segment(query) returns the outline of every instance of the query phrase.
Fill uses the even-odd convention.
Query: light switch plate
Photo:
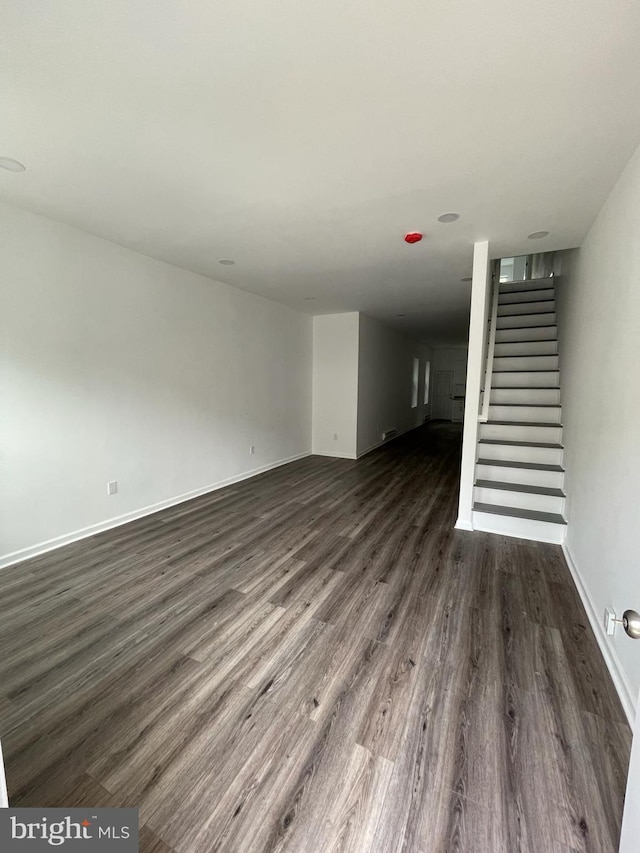
[[[615,631],[616,621],[616,616],[615,612],[612,607],[605,607],[604,624],[605,629],[607,635],[614,635]]]

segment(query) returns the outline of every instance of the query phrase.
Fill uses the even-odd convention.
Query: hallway
[[[139,806],[142,851],[192,853],[208,851],[315,853],[334,851],[429,853],[555,853],[616,851],[631,734],[559,547],[455,529],[460,435],[457,425],[435,424],[418,429],[356,462],[313,456],[4,570],[0,575],[0,727],[11,806]]]

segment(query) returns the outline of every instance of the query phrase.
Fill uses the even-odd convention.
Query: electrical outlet
[[[335,433],[333,435],[333,441],[338,440],[338,435],[339,434]]]
[[[255,446],[253,445],[252,444],[249,448],[249,455],[254,455],[255,453]]]
[[[112,495],[116,494],[118,490],[118,485],[116,480],[108,482],[108,489],[107,491],[108,495]]]
[[[615,631],[616,621],[616,616],[615,612],[612,607],[606,605],[604,616],[604,625],[607,635],[614,635]]]

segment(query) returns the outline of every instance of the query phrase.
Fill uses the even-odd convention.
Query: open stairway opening
[[[556,277],[501,282],[496,274],[488,339],[487,366],[478,436],[473,501],[473,528],[540,541],[563,542],[566,526],[565,507],[560,378],[555,300]]]

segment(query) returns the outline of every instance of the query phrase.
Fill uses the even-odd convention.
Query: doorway
[[[452,415],[453,382],[454,374],[452,370],[436,370],[434,374],[432,417],[434,419],[439,419],[452,420]]]

